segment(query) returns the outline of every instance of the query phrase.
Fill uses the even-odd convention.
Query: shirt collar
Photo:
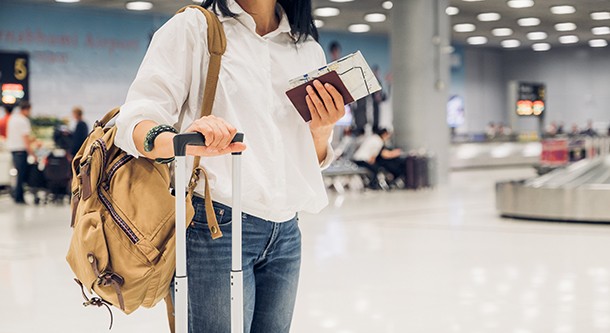
[[[227,4],[230,11],[236,15],[235,18],[247,27],[252,31],[256,33],[256,28],[255,23],[252,17],[246,12],[243,9],[235,0],[227,0]],[[286,14],[284,10],[279,3],[276,6],[276,12],[280,18],[280,22],[278,27],[276,30],[269,33],[264,37],[271,38],[283,33],[288,33],[294,40],[295,36],[291,33],[292,29],[290,23]],[[219,21],[224,22],[229,20],[233,17],[221,15],[218,10],[215,12],[219,13]]]

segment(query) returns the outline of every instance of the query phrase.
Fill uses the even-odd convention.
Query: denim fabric
[[[13,190],[13,197],[16,202],[24,202],[24,189],[23,189],[27,174],[28,167],[27,160],[28,155],[26,151],[13,151],[12,153],[13,165],[17,171],[16,184]]]
[[[296,217],[289,221],[281,223],[276,223],[260,219],[250,215],[242,214],[243,230],[244,310],[245,333],[278,333],[289,332],[295,304],[301,257],[301,236]],[[189,295],[189,333],[230,333],[230,284],[232,223],[231,208],[214,202],[214,208],[217,219],[224,236],[212,241],[208,228],[203,200],[197,197],[193,201],[196,213],[192,224],[187,230],[187,264]]]

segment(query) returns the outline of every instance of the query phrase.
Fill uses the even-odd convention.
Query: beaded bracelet
[[[147,152],[151,152],[154,148],[154,142],[157,136],[162,133],[165,132],[171,132],[177,134],[177,130],[173,127],[168,125],[157,125],[148,131],[144,141],[144,150]]]

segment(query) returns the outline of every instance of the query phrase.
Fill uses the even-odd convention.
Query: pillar
[[[450,144],[450,131],[446,119],[446,109],[450,79],[449,57],[450,53],[450,29],[449,18],[445,12],[449,0],[400,0],[394,2],[391,17],[392,72],[393,76],[392,97],[395,141],[399,146],[409,149],[424,148],[435,155],[437,162],[434,176],[438,184],[445,184],[448,180]]]

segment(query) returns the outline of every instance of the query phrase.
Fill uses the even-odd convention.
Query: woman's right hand
[[[240,142],[232,143],[231,142],[237,132],[235,128],[223,119],[212,115],[200,118],[193,122],[185,132],[199,132],[205,137],[205,146],[187,146],[187,154],[197,156],[217,156],[232,153],[242,152],[246,149],[246,145]]]

